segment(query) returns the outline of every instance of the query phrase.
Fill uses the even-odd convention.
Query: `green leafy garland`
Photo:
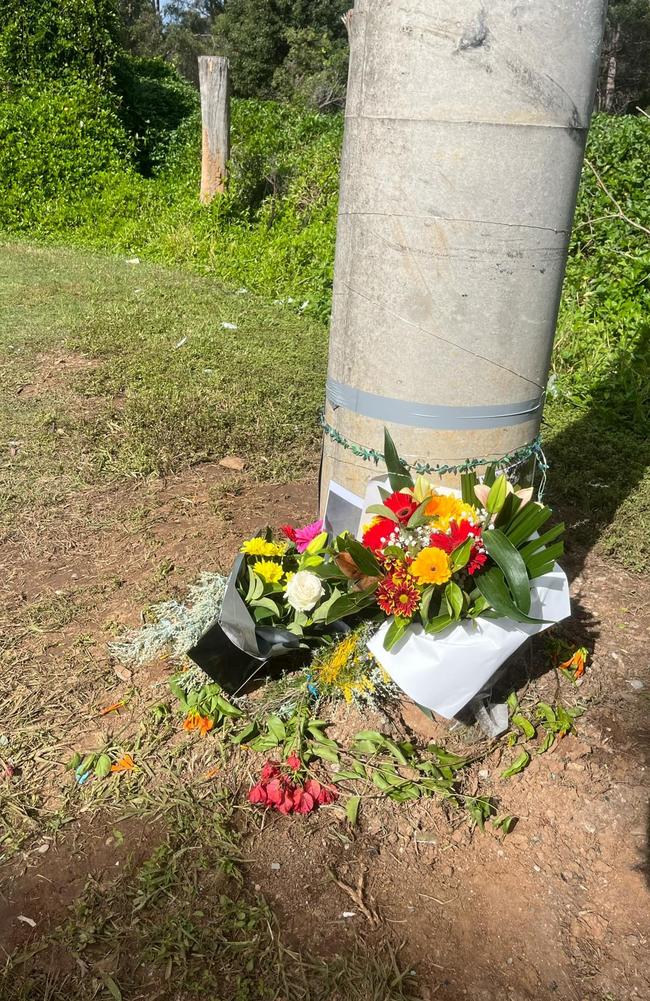
[[[420,462],[410,464],[402,461],[403,465],[419,475],[441,475],[449,474],[458,475],[471,472],[482,466],[492,466],[496,469],[513,469],[524,464],[533,458],[542,472],[542,479],[538,492],[539,500],[543,496],[548,468],[548,464],[541,445],[541,438],[539,434],[534,440],[511,452],[505,454],[498,458],[469,458],[455,465],[443,464],[434,465]],[[328,423],[321,413],[320,423],[325,434],[338,445],[365,461],[372,461],[377,465],[386,461],[384,453],[350,440]]]

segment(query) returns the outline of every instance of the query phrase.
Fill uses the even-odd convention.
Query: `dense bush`
[[[116,0],[4,0],[0,6],[0,81],[13,85],[19,82],[40,79],[60,79],[63,75],[98,80],[108,75],[115,54],[119,23]]]
[[[181,123],[198,108],[199,98],[195,89],[180,77],[173,67],[160,58],[137,57],[121,54],[113,66],[114,90],[119,97],[118,114],[126,130],[134,140],[138,169],[149,177],[155,167],[164,164],[169,143]]]
[[[10,229],[53,233],[62,225],[74,225],[78,205],[110,185],[107,175],[128,177],[131,147],[110,100],[97,86],[77,81],[62,85],[51,83],[26,87],[0,101],[0,225]]]
[[[575,218],[554,358],[559,388],[576,406],[591,406],[596,386],[602,405],[610,404],[613,412],[641,425],[646,419],[650,386],[650,175],[650,120],[630,116],[614,117],[599,115],[593,121]]]

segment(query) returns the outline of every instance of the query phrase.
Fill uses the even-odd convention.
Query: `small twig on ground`
[[[332,868],[329,868],[329,874],[334,882],[349,895],[359,910],[370,922],[374,926],[379,925],[379,918],[374,909],[366,904],[363,898],[364,888],[364,874],[360,873],[357,883],[356,889],[340,879]]]
[[[598,184],[617,210],[617,215],[629,225],[641,231],[650,237],[650,230],[637,221],[632,219],[624,212],[616,198],[610,191],[592,162],[587,158],[585,158],[585,163],[593,173]]]

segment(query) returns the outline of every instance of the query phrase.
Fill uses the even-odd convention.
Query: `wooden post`
[[[202,122],[202,166],[200,199],[203,204],[209,204],[215,195],[224,191],[227,178],[227,165],[229,156],[230,106],[229,81],[229,64],[227,58],[218,56],[198,56]]]

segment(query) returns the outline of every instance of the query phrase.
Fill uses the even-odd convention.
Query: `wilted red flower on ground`
[[[301,760],[295,752],[292,752],[287,759],[286,763],[294,771],[298,770],[301,766]]]
[[[265,804],[267,801],[267,794],[266,790],[262,784],[259,783],[250,789],[248,796],[249,801],[253,804]]]
[[[268,760],[263,766],[261,772],[261,779],[265,782],[272,778],[273,778],[280,774],[280,770],[278,764]]]
[[[260,781],[250,789],[248,796],[249,802],[255,805],[261,805],[276,810],[284,815],[291,813],[309,814],[319,806],[328,804],[337,799],[338,794],[333,788],[324,786],[315,779],[309,779],[303,786],[295,784],[293,777],[283,772],[277,763],[267,761],[263,767]],[[293,768],[292,758],[299,768],[301,763],[295,752],[287,760],[287,765]]]

